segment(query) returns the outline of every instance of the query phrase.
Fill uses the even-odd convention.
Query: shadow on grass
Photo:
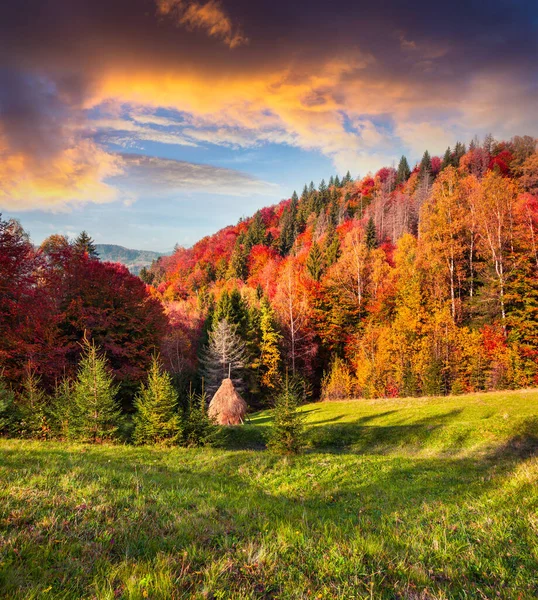
[[[125,561],[152,561],[163,554],[179,557],[187,547],[192,556],[189,571],[178,584],[187,593],[202,589],[201,572],[213,561],[229,555],[230,564],[245,560],[238,550],[260,541],[268,530],[272,538],[290,529],[307,528],[309,537],[322,548],[337,547],[361,531],[363,535],[377,537],[394,517],[394,528],[428,528],[432,517],[425,507],[436,510],[441,502],[447,515],[464,501],[477,501],[499,485],[517,462],[512,461],[457,459],[418,459],[387,457],[365,457],[362,463],[351,462],[336,471],[322,468],[298,480],[294,475],[312,467],[308,456],[286,461],[267,454],[218,452],[210,456],[200,452],[164,451],[141,448],[83,448],[64,451],[45,444],[39,448],[3,452],[3,467],[19,486],[34,487],[33,503],[16,492],[5,494],[10,511],[0,522],[0,531],[7,541],[23,528],[29,544],[7,545],[0,568],[0,584],[11,597],[21,596],[17,587],[23,581],[25,592],[51,586],[54,595],[86,597],[100,571],[113,573],[115,565]],[[250,597],[271,598],[279,595],[274,572],[265,577],[255,571],[248,577],[230,567],[221,576],[230,592],[256,584],[258,592]],[[318,572],[303,561],[303,549],[294,554],[288,550],[275,566],[286,574],[288,569],[303,570],[313,586],[337,585],[330,571]],[[458,562],[457,578],[440,583],[443,590],[457,594],[469,579],[478,578],[484,591],[494,591],[498,581],[482,581],[472,565]],[[355,573],[378,572],[388,591],[401,575],[379,570],[379,557],[366,552]],[[418,558],[410,533],[391,540],[391,554],[411,563]],[[83,504],[79,495],[63,489],[60,480],[71,472],[85,495]],[[497,551],[494,546],[476,544],[478,564]],[[461,529],[451,534],[455,544],[469,544],[469,534]],[[281,487],[273,483],[279,476],[288,482]],[[46,467],[47,477],[40,483],[39,476]],[[354,560],[346,567],[353,576]],[[52,539],[58,550],[51,553]],[[289,549],[295,542],[287,541]]]
[[[456,409],[439,415],[429,416],[419,420],[415,420],[413,424],[398,424],[387,426],[368,425],[371,421],[397,413],[397,410],[390,410],[380,414],[362,416],[353,422],[335,423],[343,416],[337,416],[332,419],[307,424],[307,439],[310,450],[351,450],[357,453],[386,453],[398,448],[408,447],[416,449],[428,444],[429,440],[451,421],[457,419],[463,409]],[[229,428],[223,432],[222,447],[229,449],[263,449],[271,426],[255,424]],[[452,441],[455,448],[460,446],[471,432],[467,432]],[[270,416],[263,422],[270,423]]]

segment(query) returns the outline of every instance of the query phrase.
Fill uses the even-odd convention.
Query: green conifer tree
[[[334,228],[327,234],[324,251],[323,264],[325,269],[328,268],[335,263],[338,259],[340,255],[340,242],[338,236]]]
[[[209,418],[207,410],[208,400],[206,393],[203,388],[201,394],[195,394],[191,389],[187,409],[184,415],[183,424],[183,444],[188,447],[209,447],[217,444],[220,433],[220,427]]]
[[[40,439],[50,437],[50,428],[47,419],[46,411],[47,397],[41,386],[41,379],[37,374],[34,368],[28,365],[25,375],[21,392],[17,395],[16,400],[18,406],[20,418],[19,425],[21,434],[27,436]]]
[[[79,416],[77,438],[95,443],[99,441],[113,439],[117,433],[121,412],[117,404],[116,399],[118,388],[109,372],[106,358],[98,349],[94,343],[85,338],[83,344],[83,353],[79,365],[78,375],[74,385],[73,394]]]
[[[366,226],[365,234],[365,238],[366,245],[369,250],[375,249],[378,245],[377,233],[376,228],[373,217],[371,215]]]
[[[86,231],[82,231],[73,242],[73,246],[77,252],[83,253],[86,252],[90,258],[98,258],[99,254],[98,254],[94,240],[90,237]]]
[[[452,152],[450,147],[448,147],[445,152],[443,158],[441,166],[441,170],[443,170],[448,167],[452,165]]]
[[[75,438],[77,433],[80,429],[81,414],[75,401],[74,394],[74,385],[72,381],[65,377],[64,379],[56,383],[55,389],[51,399],[48,412],[51,431],[52,436],[61,439],[68,439]]]
[[[397,173],[397,184],[403,183],[409,179],[411,173],[407,159],[405,156],[402,156],[399,163]]]
[[[315,281],[319,281],[321,277],[323,270],[323,258],[321,250],[318,243],[314,241],[311,247],[307,258],[306,265],[308,271],[310,275]]]
[[[154,444],[171,445],[177,443],[181,435],[181,421],[177,411],[178,403],[178,397],[173,385],[170,375],[166,372],[157,356],[153,356],[147,381],[140,389],[135,399],[135,408],[133,441],[137,444]]]
[[[420,165],[419,169],[420,177],[422,178],[431,174],[431,158],[427,149],[423,155]]]
[[[273,422],[269,434],[267,446],[272,451],[278,454],[287,455],[297,454],[302,451],[305,445],[305,435],[304,414],[298,410],[298,399],[299,395],[286,375],[284,385],[281,391],[276,397],[273,412]]]

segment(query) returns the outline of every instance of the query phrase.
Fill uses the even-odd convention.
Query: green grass
[[[538,441],[538,391],[524,391],[433,399],[361,401],[315,404],[304,407],[310,426],[308,453],[292,459],[278,458],[263,450],[196,450],[74,445],[0,440],[0,595],[4,598],[233,598],[375,598],[421,600],[452,598],[536,598],[538,594],[538,460],[534,454]],[[269,412],[254,415],[251,425],[233,431],[228,441],[231,446],[242,441],[257,447],[270,423]]]

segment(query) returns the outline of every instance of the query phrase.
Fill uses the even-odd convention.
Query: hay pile
[[[208,415],[220,425],[237,425],[242,424],[247,410],[247,404],[236,390],[231,379],[227,378],[223,380],[221,385],[213,397],[209,405]]]

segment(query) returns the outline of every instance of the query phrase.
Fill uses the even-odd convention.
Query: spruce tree
[[[321,250],[318,243],[314,241],[310,249],[306,262],[306,266],[308,271],[310,275],[315,281],[319,281],[321,277],[323,269],[323,258]]]
[[[73,246],[77,252],[83,253],[87,253],[90,258],[98,258],[99,254],[98,254],[94,240],[90,237],[86,231],[82,231],[77,237],[74,241]]]
[[[340,255],[340,242],[337,234],[334,228],[332,228],[327,235],[324,251],[324,255],[323,262],[324,268],[328,268],[335,263],[338,259]]]
[[[80,428],[80,423],[81,415],[74,397],[74,385],[72,381],[65,377],[64,379],[56,383],[55,389],[51,399],[48,411],[51,433],[53,437],[64,439],[76,438],[77,432]]]
[[[157,356],[153,356],[147,381],[140,389],[135,399],[135,408],[133,441],[137,444],[154,444],[171,445],[177,443],[181,435],[181,424],[179,415],[177,411],[178,403],[178,396],[173,386],[171,377],[164,369]]]
[[[431,174],[431,158],[427,149],[423,155],[420,165],[419,169],[420,177],[422,178]]]
[[[195,394],[191,389],[187,409],[184,415],[182,437],[184,445],[188,447],[208,447],[213,446],[217,443],[220,432],[220,427],[209,418],[207,410],[208,400],[206,392],[202,389],[201,394]]]
[[[114,438],[118,429],[121,412],[116,401],[118,387],[114,382],[113,378],[108,369],[106,357],[100,353],[94,342],[85,338],[83,344],[83,354],[80,361],[78,373],[73,392],[79,418],[79,424],[78,437],[86,441],[96,442]]]
[[[397,184],[403,183],[409,179],[411,173],[408,162],[405,156],[402,156],[399,163],[397,173]]]
[[[266,235],[266,227],[259,210],[255,215],[247,231],[245,241],[245,253],[249,253],[253,246],[257,245],[261,245],[265,243]]]
[[[365,238],[366,245],[369,250],[375,249],[378,244],[376,227],[372,216],[371,215],[367,223],[365,234],[366,240]]]
[[[227,278],[246,280],[248,277],[248,253],[245,242],[244,236],[241,235],[237,237],[227,273]]]
[[[47,397],[41,386],[41,380],[33,367],[28,367],[26,371],[21,392],[17,395],[16,400],[18,406],[20,418],[19,424],[20,432],[23,435],[35,438],[45,438],[50,437],[50,429],[47,420],[46,409],[47,401]]]
[[[452,165],[452,152],[450,147],[448,147],[445,152],[442,162],[441,166],[441,170],[443,170],[448,167]]]
[[[305,437],[304,414],[298,410],[298,393],[286,374],[284,385],[281,391],[276,397],[273,412],[273,422],[269,434],[267,445],[269,449],[278,454],[287,455],[297,454],[302,451],[305,445]]]

